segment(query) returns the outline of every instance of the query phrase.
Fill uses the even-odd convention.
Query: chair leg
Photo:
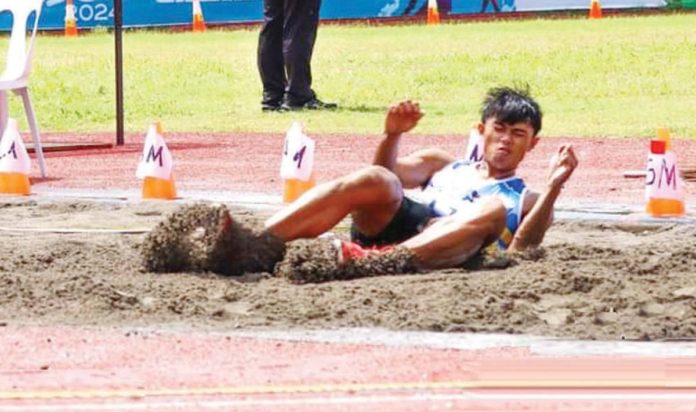
[[[32,135],[34,145],[34,149],[38,160],[42,179],[46,177],[46,171],[43,151],[40,139],[40,136],[29,94],[28,88],[22,88],[17,92],[21,95],[25,111]]]
[[[7,92],[6,90],[0,90],[0,140],[4,133],[7,122],[9,115]]]

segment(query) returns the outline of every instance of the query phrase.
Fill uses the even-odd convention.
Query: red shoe
[[[359,260],[368,256],[380,254],[388,252],[394,249],[393,245],[365,247],[353,242],[336,239],[334,243],[338,250],[338,257],[339,263],[355,260]]]

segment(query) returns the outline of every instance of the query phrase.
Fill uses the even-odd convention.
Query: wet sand
[[[208,273],[151,273],[143,270],[141,252],[146,230],[154,227],[181,204],[162,202],[102,202],[79,200],[41,200],[9,199],[1,201],[3,258],[0,264],[0,325],[80,325],[202,328],[206,330],[370,327],[403,330],[522,333],[584,339],[675,339],[696,337],[696,227],[692,225],[663,225],[573,221],[557,222],[549,232],[542,248],[525,254],[498,257],[468,268],[299,284],[286,277],[267,272],[225,277]],[[265,215],[228,205],[236,220],[256,225]],[[83,233],[57,233],[56,229],[87,230]],[[345,236],[345,225],[335,232],[336,236]]]

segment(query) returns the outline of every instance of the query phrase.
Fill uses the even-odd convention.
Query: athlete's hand
[[[424,115],[418,103],[408,100],[391,106],[388,111],[385,122],[385,134],[390,135],[399,135],[409,131],[415,127]]]
[[[549,185],[553,188],[561,187],[569,178],[578,165],[578,161],[573,149],[572,145],[563,145],[559,147],[558,152],[551,158],[549,174]]]

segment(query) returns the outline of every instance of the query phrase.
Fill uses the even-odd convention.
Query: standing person
[[[501,11],[501,10],[498,4],[497,0],[482,0],[482,2],[481,13],[485,13],[489,3],[492,3],[494,10],[497,13]]]
[[[334,109],[338,105],[320,101],[312,89],[311,59],[318,29],[321,0],[264,0],[264,22],[259,36],[258,51],[258,68],[263,86],[262,111],[313,109]]]
[[[352,218],[351,242],[341,241],[335,245],[336,259],[340,264],[376,255],[373,247],[386,248],[396,247],[411,254],[418,269],[457,267],[491,244],[500,249],[520,250],[540,244],[552,221],[555,201],[578,163],[572,147],[564,144],[552,159],[546,183],[540,192],[529,190],[521,178],[516,175],[518,166],[539,141],[542,118],[540,107],[526,92],[504,87],[490,90],[484,101],[478,129],[484,139],[484,156],[482,162],[472,163],[460,160],[440,148],[423,149],[403,157],[398,157],[398,147],[403,134],[413,129],[424,115],[417,103],[405,101],[391,107],[386,116],[384,137],[377,148],[373,165],[317,186],[267,220],[258,241],[247,241],[235,245],[223,239],[238,226],[226,210],[213,212],[208,229],[202,228],[200,236],[214,241],[206,250],[220,251],[215,258],[183,267],[200,268],[226,274],[270,270],[284,253],[279,245],[296,239],[317,237],[330,230],[349,214]],[[168,271],[166,258],[157,257],[173,247],[156,239],[166,237],[154,230],[150,238],[154,240],[146,249],[154,252],[156,257],[146,268],[152,271]],[[244,263],[249,250],[267,250],[277,260],[259,264],[260,260]],[[186,239],[187,233],[170,236]],[[254,242],[246,250],[237,248]],[[414,189],[414,193],[405,194],[404,189]]]

